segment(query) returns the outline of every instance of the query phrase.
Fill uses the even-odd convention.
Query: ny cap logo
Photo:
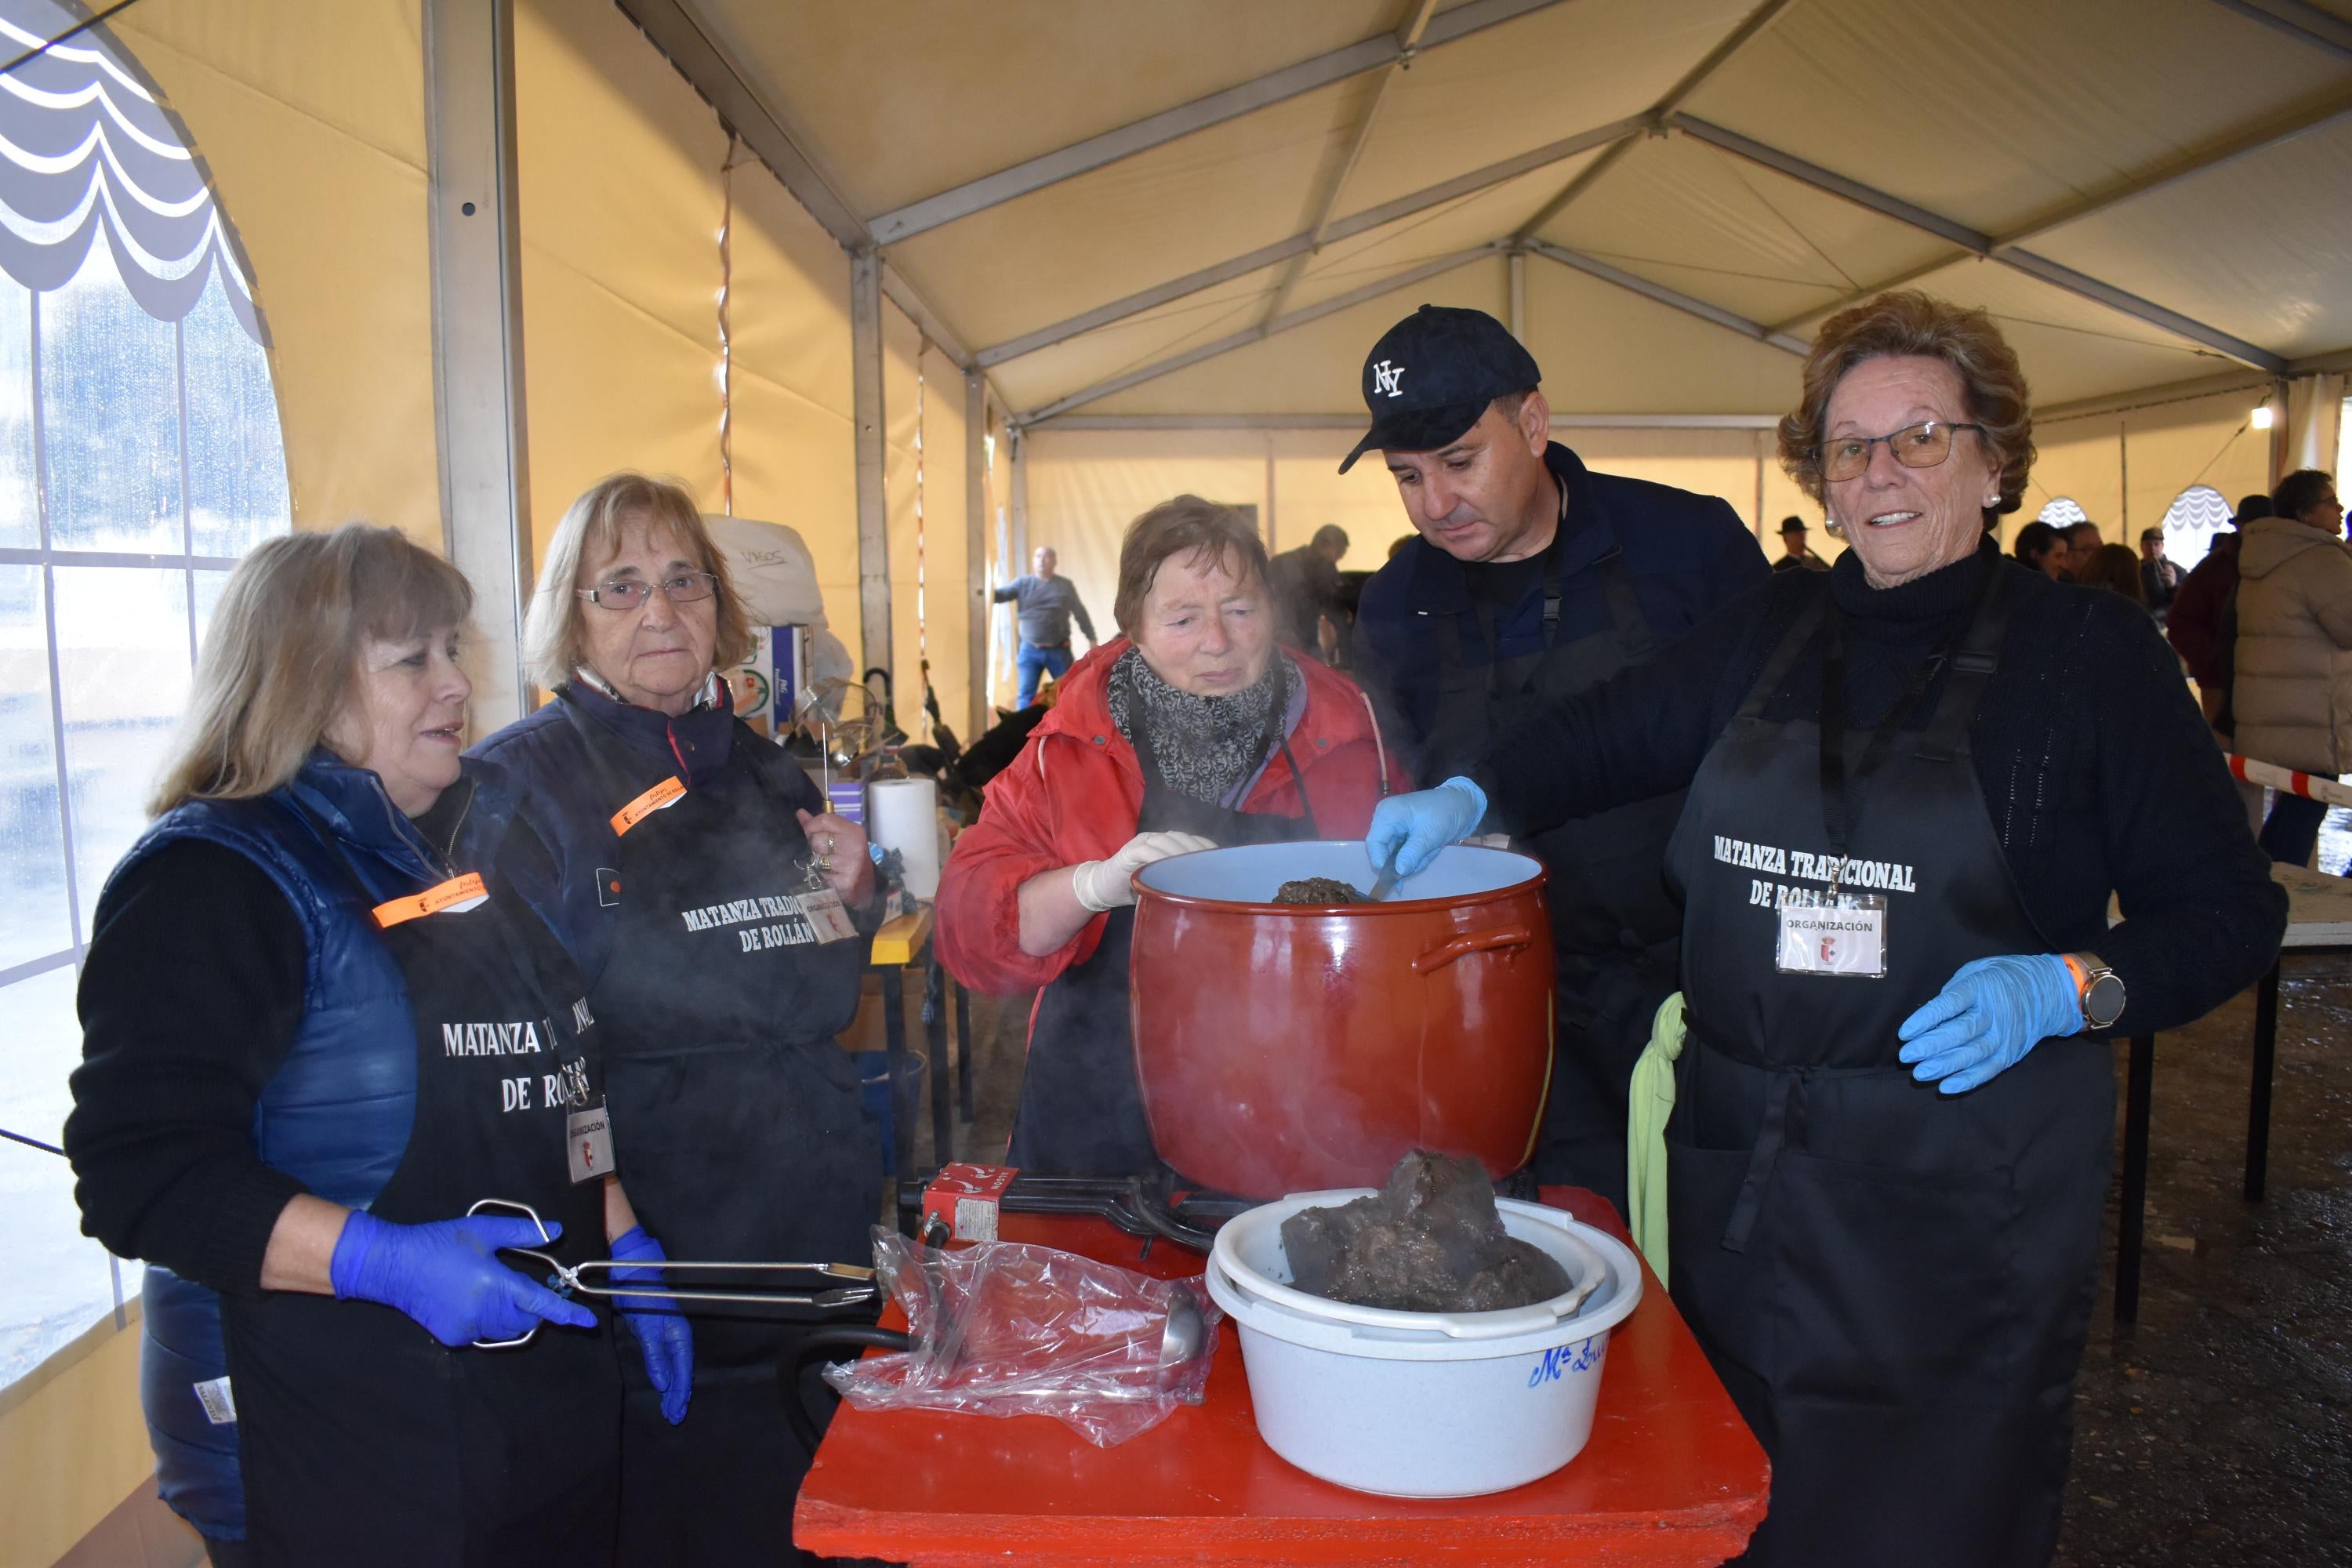
[[[1372,367],[1376,391],[1391,398],[1401,397],[1401,381],[1406,367],[1383,359]]]

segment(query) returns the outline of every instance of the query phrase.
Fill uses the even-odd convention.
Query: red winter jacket
[[[1017,889],[1041,871],[1112,856],[1136,834],[1144,783],[1136,752],[1112,722],[1108,700],[1108,671],[1129,643],[1119,637],[1091,651],[1060,682],[1058,701],[1014,762],[986,786],[986,811],[957,840],[938,889],[936,940],[941,962],[963,984],[1001,994],[1045,985],[1094,953],[1108,918],[1097,915],[1063,948],[1039,958],[1019,948]],[[1307,707],[1286,739],[1303,773],[1318,831],[1326,838],[1361,837],[1381,795],[1412,788],[1392,753],[1384,744],[1366,697],[1350,679],[1314,661],[1295,660],[1306,681]],[[1300,809],[1298,781],[1277,750],[1243,801],[1247,813],[1297,815]]]

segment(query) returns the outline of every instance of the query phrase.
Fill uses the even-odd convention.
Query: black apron
[[[1093,1176],[1158,1174],[1161,1167],[1142,1105],[1129,1012],[1129,957],[1135,912],[1131,904],[1109,910],[1097,951],[1045,988],[1036,1004],[1007,1161],[1015,1167],[1043,1174]],[[1183,795],[1166,783],[1146,723],[1139,717],[1132,740],[1145,784],[1135,831],[1194,833],[1225,847],[1315,838],[1318,835],[1304,781],[1285,733],[1287,689],[1272,708],[1259,755],[1265,767],[1278,752],[1297,783],[1302,812],[1295,816],[1232,810]]]
[[[1823,681],[1823,710],[1843,749],[1825,751],[1821,723],[1765,721],[1760,713],[1803,650],[1820,641],[1825,670],[1837,662],[1838,615],[1826,580],[1700,768],[1669,861],[1686,902],[1684,985],[1690,1024],[1668,1143],[1673,1294],[1773,1462],[1771,1507],[1744,1561],[1760,1564],[1876,1563],[1974,1568],[2044,1563],[2054,1548],[2071,1435],[2071,1385],[2086,1335],[2113,1126],[2112,1058],[2105,1042],[2053,1037],[1978,1090],[1948,1097],[1898,1062],[1897,1025],[1972,959],[2053,950],[2022,905],[1969,761],[1969,725],[2000,655],[2016,568],[1996,563],[1926,729],[1895,730],[1929,680],[1923,670],[1878,732],[1846,731],[1833,677]],[[1883,892],[1888,909],[1884,978],[1782,973],[1776,952],[1777,904],[1789,890],[1817,894],[1843,820],[1853,890]]]
[[[1627,1202],[1625,1131],[1631,1076],[1659,1005],[1675,987],[1681,913],[1665,887],[1663,862],[1685,796],[1677,791],[1568,822],[1535,835],[1513,834],[1544,863],[1558,977],[1554,1071],[1534,1169],[1538,1181],[1588,1186],[1623,1209]],[[1566,519],[1544,559],[1544,649],[1496,663],[1469,658],[1457,616],[1436,616],[1441,701],[1428,747],[1432,779],[1468,769],[1496,738],[1538,720],[1542,711],[1655,656],[1655,641],[1620,549],[1615,543],[1579,581],[1589,581],[1609,612],[1607,628],[1565,642],[1555,641],[1564,594],[1561,562]],[[1480,609],[1484,650],[1497,647],[1497,616],[1490,605]],[[1609,529],[1606,517],[1592,517],[1582,527]]]
[[[599,893],[616,901],[607,964],[589,997],[603,1031],[616,1167],[637,1218],[671,1258],[706,1261],[867,1261],[881,1195],[881,1142],[858,1088],[855,1062],[831,1034],[853,1015],[868,949],[864,935],[822,944],[796,905],[812,848],[772,767],[797,765],[738,721],[730,743],[759,781],[770,809],[755,820],[695,789],[638,817],[609,845]],[[624,1455],[623,1560],[626,1564],[792,1562],[789,1519],[807,1456],[784,1425],[774,1377],[777,1362],[816,1313],[698,1306],[693,1312],[695,1391],[683,1426],[665,1422],[633,1336],[622,1335],[622,1369],[629,1389]],[[599,784],[618,813],[671,777],[567,700]]]
[[[526,1347],[499,1350],[444,1347],[406,1314],[375,1303],[289,1292],[221,1299],[254,1564],[289,1565],[571,1565],[614,1561],[622,1390],[609,1320],[590,1298],[577,1299],[600,1317],[593,1331],[541,1324]],[[520,1201],[564,1228],[551,1252],[569,1263],[606,1256],[602,1180],[572,1184],[567,1170],[563,1067],[577,1062],[596,1077],[575,1002],[579,978],[555,940],[494,868],[485,872],[488,902],[408,920],[382,931],[404,976],[418,1044],[415,1118],[401,1163],[368,1211],[388,1223],[416,1224],[457,1218],[485,1196]]]

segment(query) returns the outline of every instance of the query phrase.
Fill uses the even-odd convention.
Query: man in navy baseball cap
[[[1498,321],[1480,310],[1424,304],[1382,336],[1365,359],[1361,393],[1373,418],[1371,428],[1339,465],[1343,474],[1369,449],[1431,450],[1445,447],[1470,429],[1496,399],[1535,390],[1542,378],[1535,360]]]
[[[1551,415],[1536,360],[1500,321],[1480,310],[1425,305],[1385,331],[1365,359],[1360,389],[1372,423],[1342,468],[1377,447],[1417,533],[1363,589],[1352,652],[1354,671],[1392,721],[1417,783],[1427,788],[1458,773],[1546,708],[1652,657],[1719,606],[1770,579],[1757,540],[1724,500],[1588,470],[1574,452],[1549,440]],[[1631,1072],[1658,1005],[1678,984],[1680,914],[1662,881],[1665,846],[1682,808],[1679,792],[1558,826],[1493,821],[1545,862],[1558,981],[1552,1092],[1534,1164],[1538,1180],[1584,1185],[1625,1204],[1625,1123]]]

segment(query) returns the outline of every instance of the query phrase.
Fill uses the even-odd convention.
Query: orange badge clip
[[[639,822],[655,812],[668,806],[686,793],[686,784],[675,774],[650,788],[625,805],[609,819],[616,836],[625,835]]]
[[[388,929],[409,921],[453,909],[470,909],[487,898],[487,889],[479,873],[467,873],[415,895],[396,899],[376,906],[373,914],[381,929]]]

